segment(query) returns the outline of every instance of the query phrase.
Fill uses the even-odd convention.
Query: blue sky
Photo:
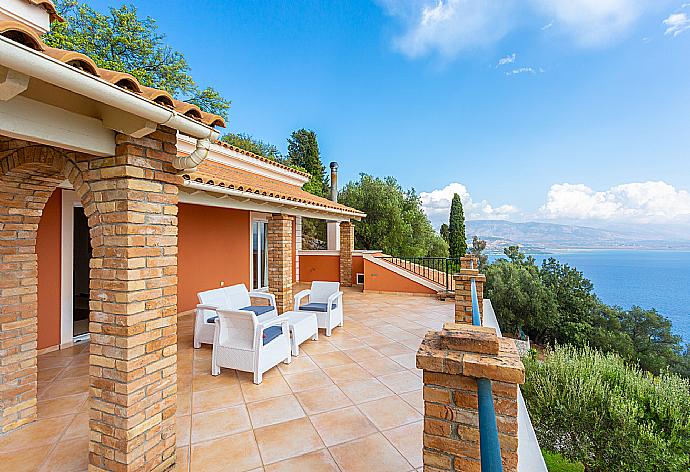
[[[452,0],[246,1],[132,0],[141,13],[156,18],[169,43],[185,54],[197,83],[214,86],[233,101],[228,130],[246,132],[285,149],[290,131],[302,127],[316,130],[325,162],[338,160],[343,182],[356,178],[359,172],[395,176],[403,185],[424,193],[424,202],[435,224],[442,219],[453,191],[460,191],[473,218],[537,219],[588,224],[627,223],[690,223],[690,28],[690,7],[679,0]],[[93,0],[88,3],[100,9],[123,1]]]

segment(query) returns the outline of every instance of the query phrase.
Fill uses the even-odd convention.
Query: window
[[[356,284],[360,285],[364,284],[364,274],[362,273],[357,273],[356,276]]]
[[[251,263],[252,283],[252,290],[264,289],[268,287],[268,256],[267,258],[268,246],[267,236],[268,230],[268,222],[264,220],[255,220],[252,221],[252,259]]]

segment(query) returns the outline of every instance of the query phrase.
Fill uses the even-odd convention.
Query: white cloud
[[[441,189],[434,190],[430,192],[421,192],[420,197],[424,210],[435,227],[439,227],[443,223],[448,221],[451,203],[453,197],[456,192],[462,200],[466,220],[487,219],[506,219],[518,213],[518,209],[511,205],[503,205],[496,207],[484,200],[477,202],[473,200],[466,187],[459,183],[452,183]]]
[[[583,184],[571,184],[565,183],[552,185],[548,193],[546,204],[539,209],[539,216],[547,219],[570,220],[594,220],[614,222],[637,223],[690,223],[690,192],[683,190],[678,190],[671,185],[661,181],[648,181],[618,185],[603,191],[596,191]]]
[[[496,43],[523,22],[524,16],[533,15],[554,19],[542,30],[553,28],[565,33],[579,46],[601,45],[626,33],[655,0],[441,0],[377,0],[389,15],[399,19],[404,29],[394,42],[397,48],[410,57],[417,57],[435,53],[446,59],[450,59],[467,50]]]
[[[535,70],[531,67],[519,67],[521,68],[514,69],[508,72],[505,73],[509,76],[513,75],[517,75],[527,73],[536,74]]]
[[[563,29],[576,43],[582,46],[594,46],[603,44],[626,33],[654,2],[653,0],[530,0],[537,10],[554,18],[559,28]]]
[[[516,53],[511,53],[513,54],[500,58],[497,64],[497,68],[498,67],[505,65],[514,63],[516,60]]]
[[[666,27],[665,35],[671,35],[675,37],[687,30],[690,29],[690,18],[684,13],[674,13],[664,20],[663,21],[667,28]]]
[[[545,31],[553,27],[554,22],[552,20],[551,22],[545,25],[540,29],[543,31]]]
[[[411,57],[417,57],[436,52],[445,58],[452,58],[462,51],[484,45],[491,44],[501,39],[510,29],[512,22],[510,15],[515,0],[377,0],[389,14],[401,20],[405,29],[403,33],[395,39],[395,45],[405,54]]]

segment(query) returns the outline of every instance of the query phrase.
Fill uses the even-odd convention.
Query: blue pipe
[[[480,314],[478,297],[477,292],[475,278],[471,278],[471,283],[472,308],[472,318],[474,326],[481,326],[481,319]]]
[[[477,379],[480,439],[481,468],[482,472],[502,472],[502,465],[501,454],[492,393],[492,385],[490,379]]]

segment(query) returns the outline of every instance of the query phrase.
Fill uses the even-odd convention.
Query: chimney
[[[338,162],[331,162],[330,165],[331,174],[330,181],[331,186],[330,189],[330,200],[332,201],[337,202],[338,190],[338,175],[337,177],[338,169]]]

